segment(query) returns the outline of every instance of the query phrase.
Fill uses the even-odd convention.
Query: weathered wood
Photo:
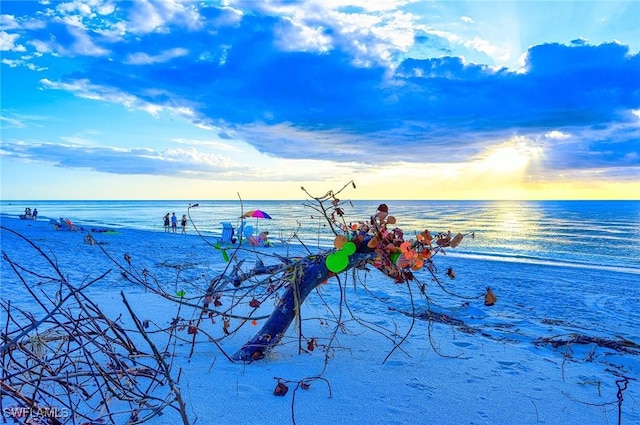
[[[285,334],[288,328],[298,313],[299,308],[313,290],[333,274],[327,267],[325,263],[326,256],[332,252],[312,257],[308,257],[297,265],[290,265],[290,267],[301,267],[296,277],[286,289],[279,303],[261,329],[232,356],[234,360],[247,362],[263,358],[268,350],[278,344]],[[350,256],[347,270],[360,266],[368,260],[374,258],[376,254],[372,252],[366,253],[356,253]]]

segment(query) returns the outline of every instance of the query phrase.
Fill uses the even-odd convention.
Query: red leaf
[[[261,303],[256,299],[255,298],[250,301],[249,306],[256,308],[260,307]]]
[[[308,341],[307,349],[310,351],[314,351],[315,348],[317,344],[315,338],[312,338],[312,339]]]
[[[188,328],[188,334],[189,334],[193,335],[197,333],[197,327],[193,325],[190,325]]]

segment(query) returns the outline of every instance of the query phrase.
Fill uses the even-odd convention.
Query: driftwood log
[[[268,351],[279,343],[289,327],[299,312],[299,308],[310,293],[334,274],[325,266],[326,255],[318,255],[306,258],[295,265],[291,265],[287,267],[300,267],[301,273],[296,273],[294,279],[285,290],[278,304],[260,330],[232,356],[233,360],[240,361],[250,361],[262,359]],[[362,266],[376,255],[373,251],[366,253],[357,253],[349,257],[349,263],[346,270]]]

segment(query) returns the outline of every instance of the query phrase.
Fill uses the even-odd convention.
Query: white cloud
[[[92,38],[84,28],[78,28],[70,27],[69,32],[74,36],[75,40],[70,49],[65,49],[61,51],[69,55],[96,56],[104,56],[109,54],[109,50],[95,44]]]
[[[22,120],[15,118],[3,116],[0,116],[0,121],[4,121],[5,123],[4,127],[10,126],[20,128],[24,128],[27,126],[26,125]],[[4,60],[3,58],[3,62],[4,64]]]
[[[134,33],[148,33],[156,31],[161,32],[167,32],[166,24],[173,24],[192,29],[200,28],[202,24],[197,7],[197,3],[186,2],[182,2],[175,0],[158,0],[154,1],[142,0],[133,4],[129,16],[130,21],[129,30]]]
[[[52,53],[53,49],[50,43],[44,41],[38,40],[32,40],[27,43],[35,48],[37,53],[40,54]]]
[[[122,105],[128,109],[144,111],[155,117],[164,112],[190,120],[197,116],[196,112],[190,107],[179,104],[179,100],[176,99],[175,106],[165,106],[147,101],[133,95],[125,93],[114,88],[93,84],[87,79],[75,80],[68,82],[55,82],[45,78],[39,81],[45,87],[51,89],[68,91],[79,97],[87,99],[104,101]],[[160,90],[156,93],[162,93]]]
[[[237,145],[230,143],[223,142],[215,140],[200,140],[179,138],[174,140],[175,143],[194,146],[205,147],[223,151],[240,153],[246,150]]]
[[[92,12],[92,3],[96,5],[95,1],[86,2],[74,0],[76,1],[66,2],[58,4],[56,8],[58,12],[62,14],[77,13],[84,16],[91,17],[93,13]]]
[[[18,66],[22,65],[22,61],[17,60],[13,60],[4,58],[2,58],[0,62],[1,63],[6,65],[12,68],[18,67]]]
[[[335,48],[339,48],[351,54],[354,58],[353,63],[359,66],[367,66],[373,63],[389,63],[397,52],[405,52],[413,45],[416,27],[414,23],[416,18],[411,14],[400,11],[400,7],[410,2],[406,1],[374,1],[360,0],[347,2],[335,0],[324,1],[311,0],[289,3],[265,1],[252,3],[251,7],[268,14],[279,16],[291,25],[279,27],[277,43],[285,50],[314,51],[322,52]],[[343,11],[348,7],[354,8],[348,12]]]
[[[570,138],[571,136],[570,134],[555,130],[553,131],[547,132],[545,135],[546,138],[551,139],[560,140],[564,140]]]
[[[163,50],[160,54],[156,55],[150,55],[143,52],[139,52],[131,54],[125,61],[125,63],[136,65],[147,65],[157,63],[163,63],[171,60],[175,58],[184,56],[188,55],[188,50],[181,48],[173,48],[175,49]]]
[[[510,60],[511,56],[511,50],[507,47],[500,47],[491,43],[487,40],[483,39],[479,37],[474,37],[473,39],[469,40],[463,42],[464,46],[475,50],[485,54],[495,60],[499,64],[505,63]]]
[[[135,7],[130,12],[129,18],[130,20],[129,30],[134,33],[148,33],[153,31],[157,28],[164,24],[164,20],[151,3],[147,1],[142,1],[137,3]]]
[[[124,22],[119,21],[117,22],[113,22],[108,24],[107,28],[98,28],[94,29],[94,32],[110,42],[114,42],[119,41],[125,36],[127,32],[127,28]]]
[[[20,38],[20,34],[10,34],[4,31],[0,31],[0,51],[26,51],[25,46],[15,43]]]
[[[4,14],[0,14],[0,28],[4,30],[10,30],[20,28],[20,25],[13,15]]]
[[[332,48],[331,38],[323,33],[326,28],[321,26],[313,27],[302,24],[290,18],[285,18],[289,25],[280,25],[276,31],[279,40],[277,44],[282,50],[289,51],[309,51],[326,52]]]

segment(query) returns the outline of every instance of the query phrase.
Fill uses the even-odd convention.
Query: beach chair
[[[253,232],[253,226],[249,225],[247,225],[246,221],[242,220],[237,230],[237,234],[238,236],[242,236],[243,241],[246,242],[248,237],[252,236]]]
[[[222,232],[221,237],[220,237],[218,242],[221,243],[226,243],[230,244],[234,242],[233,235],[234,237],[234,229],[230,222],[221,222],[222,226]]]
[[[72,230],[76,230],[75,226],[73,224],[70,219],[66,219],[62,216],[59,220],[59,225],[60,226],[55,229]]]

